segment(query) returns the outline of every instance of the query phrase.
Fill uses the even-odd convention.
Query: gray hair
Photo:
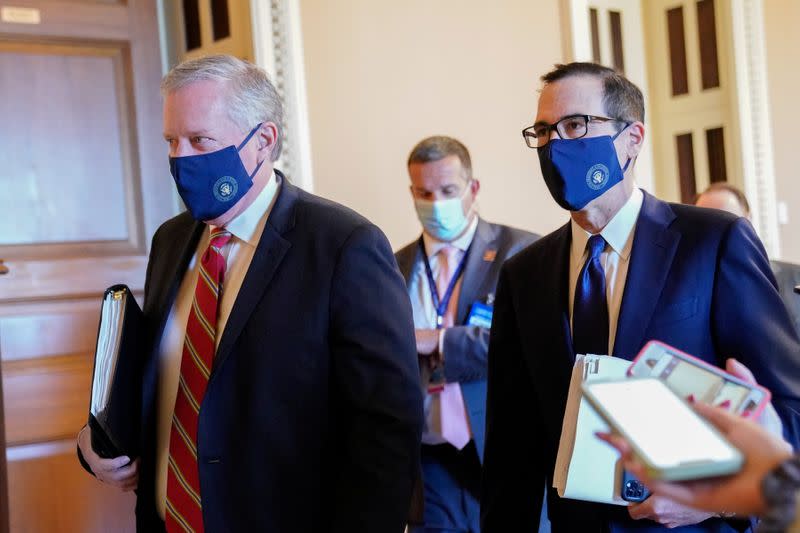
[[[452,155],[456,156],[459,160],[466,180],[472,179],[472,172],[471,159],[468,151],[464,144],[454,138],[446,136],[431,136],[420,141],[412,150],[407,161],[407,167],[414,163],[425,163],[438,161]]]
[[[251,63],[229,55],[212,55],[185,61],[172,68],[163,78],[161,84],[161,92],[164,96],[196,82],[213,80],[226,82],[229,89],[227,97],[228,116],[244,133],[254,128],[258,123],[271,122],[276,125],[278,132],[275,146],[270,156],[272,161],[277,160],[281,154],[283,135],[283,106],[277,90],[269,80],[264,70]]]

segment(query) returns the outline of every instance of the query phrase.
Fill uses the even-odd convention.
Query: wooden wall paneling
[[[8,470],[9,482],[13,488],[10,494],[11,520],[11,532],[59,532],[70,533],[81,532],[126,533],[136,531],[132,518],[135,505],[135,496],[133,492],[124,493],[108,487],[84,471],[76,459],[76,442],[74,438],[51,442],[10,448],[8,452]],[[102,506],[93,504],[102,501]]]
[[[47,2],[26,0],[22,2],[18,0],[13,4],[32,7],[40,11],[40,24],[18,24],[0,21],[0,34],[8,35],[50,37],[55,36],[83,41],[111,39],[118,40],[129,40],[130,23],[129,18],[130,9],[126,3],[106,4],[84,1],[77,2],[51,1]],[[127,4],[143,4],[142,0],[129,0]]]
[[[692,133],[688,133],[675,136],[676,144],[676,148],[681,198],[681,202],[689,204],[693,203],[697,193],[696,184],[694,160],[693,138]]]
[[[610,10],[609,15],[610,33],[612,48],[612,64],[614,69],[618,72],[624,75],[625,71],[625,66],[623,46],[622,24],[621,17],[622,15],[620,11]]]
[[[683,7],[677,7],[667,10],[667,26],[672,86],[672,95],[674,96],[688,93],[688,77],[684,26]]]
[[[183,11],[184,29],[186,41],[185,44],[187,52],[202,46],[201,37],[201,30],[199,8],[199,4],[198,0],[183,0]]]
[[[2,78],[0,88],[7,97],[0,101],[0,113],[17,134],[9,137],[0,156],[5,170],[20,182],[18,193],[0,196],[0,210],[19,221],[13,226],[0,227],[0,240],[5,258],[35,258],[94,253],[142,253],[144,246],[138,173],[133,155],[136,151],[132,107],[130,54],[123,43],[64,43],[56,40],[32,42],[0,40],[0,69],[19,74]],[[83,140],[80,148],[64,143],[53,142],[52,134],[57,131],[60,136]],[[33,166],[29,163],[35,154],[48,154]]]
[[[103,485],[81,469],[75,455],[76,435],[87,419],[94,349],[99,318],[100,294],[93,298],[7,303],[0,308],[0,348],[5,406],[8,466],[11,525],[13,531],[132,531],[134,498]],[[43,492],[41,488],[50,486],[57,490]]]
[[[710,182],[727,181],[727,171],[725,150],[724,141],[724,132],[722,127],[706,129],[706,139]]]
[[[132,531],[134,495],[121,493],[104,485],[82,470],[75,455],[75,437],[87,418],[100,295],[110,284],[125,283],[141,297],[149,240],[158,225],[175,213],[177,205],[161,132],[161,105],[158,89],[161,75],[157,0],[82,0],[59,1],[17,0],[19,7],[38,9],[40,24],[0,23],[0,70],[16,74],[0,78],[0,116],[0,178],[20,184],[4,211],[17,209],[9,219],[22,221],[22,230],[13,234],[0,227],[0,258],[5,259],[10,272],[0,277],[0,355],[7,441],[10,522],[13,531],[81,532]],[[36,190],[39,210],[32,215],[23,195]]]
[[[595,8],[589,8],[590,20],[591,41],[592,49],[592,60],[596,63],[601,63],[600,39],[599,32],[598,10]]]
[[[86,422],[88,410],[93,362],[93,352],[66,356],[38,358],[30,360],[4,361],[2,366],[7,426],[7,446],[39,442],[73,437]]]
[[[76,310],[65,313],[52,313],[43,306],[43,313],[31,315],[0,316],[0,351],[3,361],[19,361],[80,353],[87,353],[94,350],[99,314],[99,305],[88,305],[85,311],[81,302],[76,302]]]
[[[1,293],[0,303],[47,300],[59,300],[70,298],[96,297],[98,307],[102,291],[113,284],[122,283],[127,284],[134,292],[143,290],[147,259],[142,255],[134,256],[70,258],[57,261],[48,261],[44,260],[26,261],[21,259],[5,261],[10,271],[0,278]]]
[[[213,38],[215,41],[229,37],[231,35],[229,7],[228,0],[211,0],[211,12],[213,31]]]
[[[697,13],[697,22],[702,88],[707,89],[716,88],[720,86],[719,66],[717,44],[716,21],[714,0],[701,0],[696,3]]]

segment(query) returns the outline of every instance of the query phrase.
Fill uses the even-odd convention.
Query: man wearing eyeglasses
[[[749,366],[758,382],[770,389],[787,438],[796,447],[800,441],[800,342],[779,296],[766,254],[749,221],[728,214],[663,202],[636,187],[635,164],[645,138],[643,95],[633,83],[610,69],[590,63],[560,65],[544,76],[535,124],[522,132],[528,146],[537,150],[543,178],[556,202],[570,213],[571,221],[506,261],[500,275],[490,339],[487,420],[481,516],[483,532],[534,531],[540,514],[536,487],[551,485],[575,354],[596,353],[632,359],[649,339],[658,339],[721,367],[731,357]],[[553,531],[659,531],[684,525],[683,531],[735,531],[736,524],[655,496],[628,508],[563,499],[551,487],[547,502]],[[646,402],[646,398],[630,398],[631,402]]]

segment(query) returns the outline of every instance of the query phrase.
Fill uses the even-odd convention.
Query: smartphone
[[[741,470],[744,457],[717,430],[691,408],[689,404],[673,392],[664,382],[657,378],[629,378],[617,381],[585,382],[582,386],[584,396],[611,428],[629,442],[635,454],[654,479],[678,481],[732,474]]]
[[[710,364],[659,341],[650,341],[644,346],[628,369],[628,375],[632,377],[657,377],[666,383],[675,393],[684,398],[692,394],[697,401],[718,406],[727,400],[730,404],[729,411],[750,418],[757,417],[770,401],[772,395],[766,388],[746,382]]]

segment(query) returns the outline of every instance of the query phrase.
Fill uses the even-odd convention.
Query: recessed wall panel
[[[8,222],[0,225],[0,246],[128,240],[131,169],[125,166],[130,163],[130,148],[126,147],[121,129],[125,120],[127,91],[123,77],[119,75],[121,57],[120,50],[55,44],[28,45],[24,50],[13,43],[0,43],[0,115],[3,119],[0,123],[0,210]]]

